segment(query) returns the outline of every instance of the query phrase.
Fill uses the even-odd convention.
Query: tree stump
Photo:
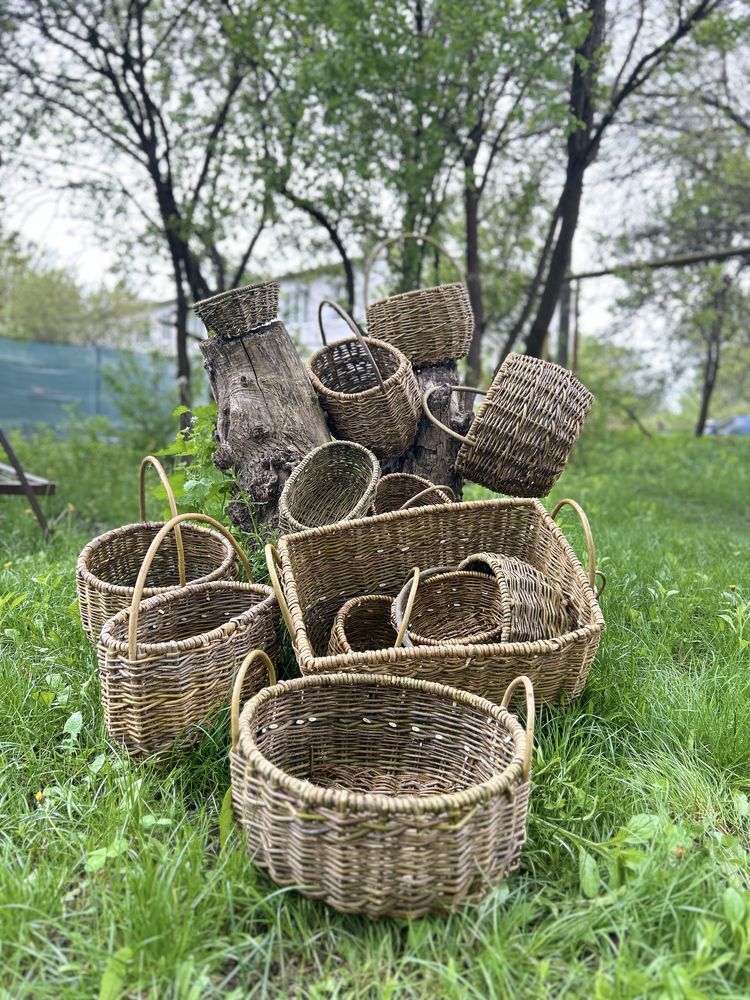
[[[437,485],[449,485],[458,498],[462,497],[463,479],[455,470],[455,463],[460,445],[458,441],[436,427],[422,414],[414,443],[408,451],[400,456],[382,461],[381,466],[383,474],[398,472],[417,474],[428,479]],[[436,418],[459,433],[466,434],[473,415],[462,408],[460,395],[449,392],[449,386],[459,384],[456,362],[448,362],[443,364],[423,367],[415,372],[421,394],[434,386],[444,386],[430,396],[430,409]]]
[[[275,528],[278,523],[278,501],[282,488],[294,468],[310,450],[330,440],[326,421],[303,365],[283,324],[276,320],[234,337],[213,336],[201,342],[204,363],[218,409],[214,462],[221,469],[235,471],[240,488],[252,501],[252,509],[239,498],[229,506],[230,517],[242,530],[252,531],[260,520]]]

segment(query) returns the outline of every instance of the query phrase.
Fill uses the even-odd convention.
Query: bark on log
[[[381,461],[382,474],[397,472],[411,473],[423,476],[437,485],[449,485],[459,499],[462,495],[463,479],[455,470],[455,460],[461,444],[434,425],[422,414],[414,443],[406,453],[398,457]],[[415,371],[421,394],[436,385],[444,386],[430,397],[430,409],[436,418],[459,433],[465,434],[473,416],[462,408],[462,395],[450,393],[448,386],[458,384],[458,373],[455,361],[444,364],[424,367]]]
[[[310,450],[330,440],[326,421],[303,365],[283,324],[275,320],[242,336],[228,338],[213,336],[201,342],[204,364],[218,408],[215,463],[220,469],[236,471],[240,487],[253,501],[252,510],[241,500],[234,501],[229,508],[230,518],[242,529],[252,531],[260,520],[275,528],[278,522],[278,499],[285,482],[293,469]]]

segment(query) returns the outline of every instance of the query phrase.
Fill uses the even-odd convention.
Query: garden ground
[[[30,469],[58,481],[58,495],[47,503],[58,516],[55,537],[45,544],[20,499],[0,505],[0,996],[18,998],[186,998],[285,996],[320,998],[440,997],[747,998],[750,989],[750,441],[614,435],[585,439],[548,503],[568,495],[581,501],[592,522],[601,566],[609,577],[603,608],[608,626],[584,696],[568,708],[544,708],[538,721],[528,842],[519,871],[462,914],[404,922],[347,917],[273,884],[253,867],[238,832],[219,820],[228,780],[226,713],[193,752],[168,766],[130,762],[109,743],[102,721],[94,653],[82,636],[75,603],[74,558],[92,534],[137,519],[136,454],[83,424],[61,443],[48,434],[18,446]],[[581,536],[568,512],[561,523],[580,552]]]

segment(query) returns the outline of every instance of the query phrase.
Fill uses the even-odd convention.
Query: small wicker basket
[[[349,441],[331,441],[313,449],[294,470],[284,487],[279,502],[279,527],[284,534],[367,515],[380,474],[380,466],[374,454],[363,446]]]
[[[429,389],[423,396],[424,413],[432,423],[462,443],[456,461],[456,470],[468,479],[495,491],[518,497],[542,497],[548,494],[564,469],[571,450],[580,433],[593,400],[592,394],[571,372],[555,364],[534,357],[510,354],[500,367],[488,391],[466,386],[454,386],[451,391],[485,394],[485,398],[475,416],[466,436],[462,436],[438,421],[429,410],[429,398],[436,387]]]
[[[391,620],[392,597],[384,595],[364,595],[350,599],[342,606],[334,619],[329,644],[329,654],[334,656],[340,653],[357,652],[395,647],[398,641],[396,630]]]
[[[275,663],[280,653],[278,604],[270,587],[253,583],[248,559],[227,530],[205,514],[179,514],[160,528],[146,554],[134,588],[130,607],[114,616],[103,627],[97,648],[102,700],[106,725],[111,736],[136,758],[194,744],[219,710],[229,703],[232,681],[243,658],[256,646],[264,649]],[[186,520],[200,521],[210,524],[232,543],[250,582],[217,581],[180,588],[140,602],[149,568],[167,534]],[[258,690],[262,679],[255,674],[245,677],[248,695]]]
[[[437,364],[462,357],[468,353],[474,328],[474,317],[463,273],[459,265],[438,242],[429,236],[412,233],[406,233],[382,241],[374,249],[366,261],[364,272],[364,293],[368,330],[370,335],[394,345],[416,366]],[[379,253],[391,244],[401,239],[416,239],[429,243],[447,258],[459,275],[459,282],[425,289],[419,289],[392,296],[368,305],[368,293],[370,272]]]
[[[268,323],[276,319],[278,314],[279,284],[275,281],[268,281],[248,285],[223,292],[195,303],[192,308],[203,322],[209,332],[227,338],[242,336],[254,328]]]
[[[319,309],[319,324],[324,346],[308,360],[308,371],[314,388],[337,437],[355,441],[369,448],[381,459],[398,456],[407,450],[414,441],[419,419],[419,388],[409,361],[397,348],[378,340],[363,337],[359,328],[340,306],[330,300],[322,300]],[[322,320],[322,310],[327,304],[343,317],[355,334],[328,346]]]
[[[526,834],[534,724],[534,694],[527,677],[514,680],[499,705],[463,691],[424,681],[381,675],[343,673],[285,681],[264,689],[239,711],[242,676],[239,672],[233,701],[230,765],[235,816],[245,832],[252,859],[279,885],[294,885],[303,894],[347,913],[412,918],[434,911],[448,911],[484,896],[498,880],[518,866]],[[526,728],[507,710],[510,698],[520,684],[526,691]]]
[[[408,509],[412,507],[454,502],[456,496],[450,486],[443,485],[437,486],[427,479],[418,475],[406,473],[391,473],[380,478],[376,486],[372,505],[373,513],[378,514],[401,509]]]
[[[156,458],[147,455],[140,465],[140,514],[142,522],[111,530],[89,542],[80,553],[76,568],[76,584],[81,622],[88,639],[95,644],[106,621],[131,603],[136,579],[147,551],[164,522],[145,522],[145,473],[149,465],[156,470],[166,492],[172,516],[177,514],[175,499],[165,471]],[[151,567],[143,593],[144,597],[151,597],[177,587],[234,578],[237,574],[237,559],[232,545],[217,531],[194,525],[186,525],[177,529],[160,549]]]

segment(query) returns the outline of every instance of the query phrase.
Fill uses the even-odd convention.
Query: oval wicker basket
[[[282,533],[289,533],[368,515],[380,473],[380,466],[374,454],[362,445],[348,441],[330,441],[314,449],[297,465],[284,487],[279,500],[279,525]]]
[[[275,663],[279,655],[279,608],[271,587],[253,583],[249,561],[225,527],[204,514],[179,514],[160,528],[147,552],[135,586],[130,607],[114,616],[103,627],[97,648],[102,701],[108,732],[132,757],[146,756],[195,743],[220,709],[229,704],[232,681],[243,658],[254,648],[263,647]],[[169,532],[186,520],[207,522],[231,542],[251,582],[220,580],[177,589],[140,602],[151,561]],[[260,686],[258,673],[246,675],[247,694],[255,693]]]
[[[450,486],[437,486],[427,479],[418,475],[406,473],[392,473],[381,477],[376,486],[373,498],[372,508],[375,515],[401,509],[408,509],[412,507],[454,502],[456,496]]]
[[[474,317],[462,269],[441,244],[429,236],[412,233],[406,233],[382,241],[374,249],[366,261],[364,272],[364,299],[369,334],[398,347],[415,366],[440,363],[463,357],[468,353],[474,328]],[[368,306],[368,293],[370,272],[378,254],[392,243],[407,238],[428,242],[447,258],[459,275],[460,282],[411,291],[388,297]]]
[[[319,324],[324,346],[308,360],[308,371],[314,388],[337,437],[355,441],[371,449],[378,458],[396,457],[406,451],[414,441],[419,419],[419,388],[409,361],[397,348],[378,340],[363,337],[359,328],[340,306],[330,300],[323,300],[319,307]],[[327,345],[321,312],[326,304],[341,314],[356,336]]]
[[[354,651],[359,652],[394,647],[397,643],[397,633],[391,620],[391,612],[392,598],[387,595],[363,595],[349,600],[340,608],[334,620],[329,643],[330,656]]]
[[[587,526],[584,511],[571,501],[561,501],[550,514],[538,500],[504,498],[417,508],[333,525],[281,538],[277,553],[271,546],[266,549],[268,569],[302,674],[383,672],[438,681],[498,701],[507,683],[521,672],[530,676],[538,698],[555,703],[573,701],[583,690],[605,626],[598,598],[606,581],[602,578],[599,593],[595,587],[598,574],[590,529],[585,531],[588,556],[587,573],[555,520],[564,505],[573,507]],[[575,616],[568,632],[531,642],[444,645],[389,648],[329,655],[330,632],[337,613],[348,599],[371,593],[396,596],[415,563],[426,566],[455,565],[478,551],[501,553],[526,561],[562,590]]]
[[[593,400],[592,394],[570,371],[550,362],[524,355],[510,354],[501,365],[466,435],[462,436],[438,421],[429,410],[429,397],[436,387],[429,389],[423,396],[424,413],[432,423],[462,443],[456,461],[456,470],[468,479],[495,491],[518,497],[542,497],[548,494],[564,469],[571,450],[580,433]],[[454,386],[451,391],[484,394],[484,390],[466,386]]]
[[[469,556],[459,564],[459,570],[470,570],[487,573],[493,576],[497,582],[507,611],[507,624],[503,642],[522,642],[546,639],[565,634],[576,627],[575,615],[571,604],[565,597],[560,587],[551,581],[527,562],[513,557],[495,553],[477,553]]]
[[[241,336],[254,328],[273,321],[278,316],[279,284],[275,281],[266,281],[248,285],[223,292],[195,303],[192,308],[203,322],[209,332],[227,338]]]
[[[140,514],[142,522],[111,530],[89,542],[80,553],[76,567],[76,584],[81,623],[90,641],[95,644],[106,621],[131,603],[138,574],[148,549],[165,522],[145,522],[145,472],[148,466],[155,468],[166,491],[172,516],[177,514],[175,499],[163,467],[154,456],[146,456],[140,465]],[[143,597],[151,597],[176,587],[233,578],[237,576],[237,559],[233,547],[219,532],[196,525],[186,525],[177,530],[160,549],[151,566],[143,593]]]
[[[397,633],[396,646],[428,646],[500,643],[507,640],[509,607],[495,577],[482,572],[459,571],[445,566],[422,571],[416,570],[392,603],[391,616],[392,624]]]
[[[289,680],[264,689],[238,712],[240,696],[233,697],[231,768],[234,814],[245,831],[253,861],[279,885],[295,885],[303,895],[322,900],[338,910],[371,916],[416,917],[432,911],[448,911],[486,895],[494,883],[518,866],[526,831],[533,738],[534,694],[527,677],[514,680],[500,706],[464,691],[423,681],[382,675],[337,674]],[[526,689],[526,729],[506,707],[518,684]]]

